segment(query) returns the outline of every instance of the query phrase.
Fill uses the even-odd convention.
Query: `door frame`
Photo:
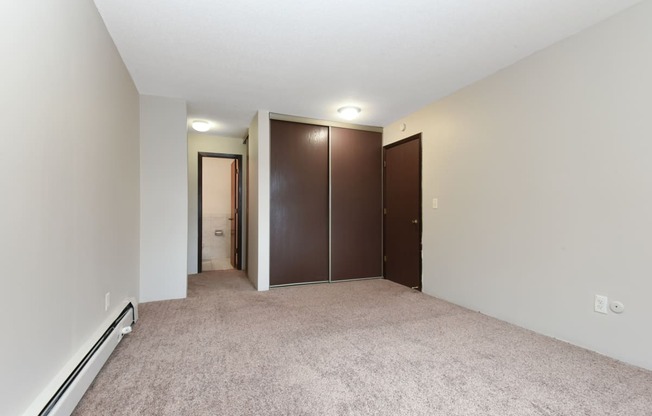
[[[198,260],[197,273],[202,273],[202,183],[203,185],[202,163],[203,157],[214,158],[230,159],[238,161],[238,178],[236,198],[237,198],[237,210],[238,214],[237,233],[236,237],[239,244],[236,250],[237,265],[233,265],[235,269],[242,270],[242,155],[221,153],[198,152],[198,240],[197,244],[198,250]]]
[[[419,284],[417,290],[422,291],[423,287],[423,200],[423,174],[422,161],[423,157],[422,142],[422,133],[418,133],[395,142],[383,146],[383,211],[386,207],[386,199],[387,195],[386,188],[386,150],[414,140],[418,140],[419,148],[419,159],[418,163],[419,177],[419,204],[418,215],[419,237],[419,248],[420,252],[419,259]],[[386,254],[385,250],[386,244],[386,228],[385,215],[383,215],[383,259]],[[383,261],[383,278],[386,278],[385,261]]]

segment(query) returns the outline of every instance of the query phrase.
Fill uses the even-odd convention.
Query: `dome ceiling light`
[[[199,132],[205,132],[209,130],[210,128],[210,123],[207,121],[200,120],[196,120],[191,123],[193,129]]]
[[[346,107],[342,107],[337,110],[341,117],[347,120],[352,120],[356,118],[362,110],[358,107],[352,106],[344,106]]]

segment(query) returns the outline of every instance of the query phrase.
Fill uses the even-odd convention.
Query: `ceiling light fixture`
[[[348,120],[352,120],[356,118],[362,110],[358,107],[350,106],[344,106],[346,107],[342,107],[337,110],[341,117]]]
[[[195,130],[199,132],[205,132],[209,130],[210,128],[210,123],[207,121],[197,120],[192,122],[192,128]]]

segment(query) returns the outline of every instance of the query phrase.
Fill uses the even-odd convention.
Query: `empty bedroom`
[[[496,0],[224,1],[28,0],[0,5],[2,107],[0,152],[2,313],[6,321],[0,348],[0,416],[91,415],[406,415],[568,416],[610,414],[652,416],[652,309],[645,306],[652,293],[652,123],[652,0]]]

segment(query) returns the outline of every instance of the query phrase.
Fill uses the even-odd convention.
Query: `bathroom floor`
[[[230,258],[221,258],[223,259],[202,260],[202,271],[223,270],[230,270],[234,268],[231,263]]]

